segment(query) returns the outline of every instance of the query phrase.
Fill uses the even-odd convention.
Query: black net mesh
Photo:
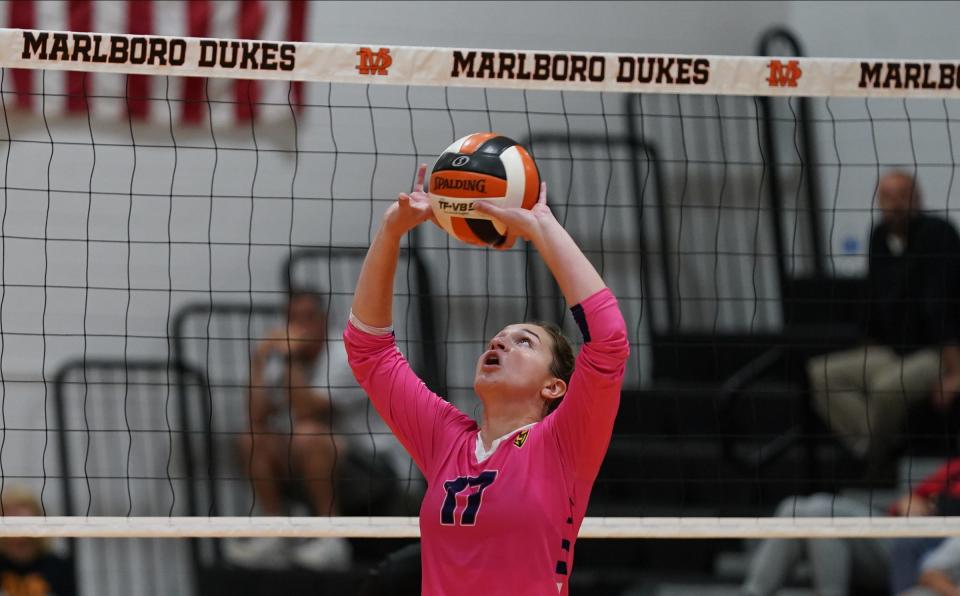
[[[256,515],[263,513],[246,453],[278,440],[286,446],[285,514],[416,515],[424,479],[357,387],[346,366],[341,336],[362,257],[388,203],[411,186],[416,164],[430,161],[455,138],[492,129],[520,141],[533,153],[549,189],[549,204],[617,295],[627,322],[632,353],[613,439],[592,499],[589,515],[764,515],[785,495],[820,490],[864,489],[880,497],[921,478],[928,465],[956,452],[957,408],[934,409],[928,399],[940,370],[916,393],[901,383],[901,416],[883,438],[890,448],[880,463],[863,457],[814,404],[807,367],[814,356],[863,344],[878,306],[867,276],[871,228],[882,220],[875,192],[885,173],[896,169],[915,177],[927,215],[954,222],[956,105],[954,100],[723,97],[309,84],[300,101],[257,105],[258,118],[240,123],[219,117],[221,102],[205,101],[206,120],[182,125],[165,78],[148,120],[50,114],[41,88],[38,113],[16,110],[11,92],[3,92],[0,334],[0,482],[35,488],[46,514],[143,516]],[[428,226],[405,239],[393,307],[398,342],[426,383],[470,415],[480,414],[472,389],[473,364],[488,338],[509,322],[538,318],[558,321],[572,338],[580,336],[550,275],[528,246],[503,253],[462,244]],[[280,375],[269,382],[280,398],[269,429],[253,432],[250,369],[258,345],[285,325],[290,290],[309,294],[325,324],[321,352],[305,384],[330,409],[321,432],[334,443],[336,510],[319,512],[293,462],[298,435],[281,395],[292,390]],[[924,323],[951,339],[956,255],[946,248],[928,258],[943,266],[939,319]],[[143,556],[121,546],[122,556],[187,557],[187,551],[144,541]],[[219,557],[217,546],[204,543],[191,552],[204,562]],[[83,101],[124,105],[131,98],[90,94]],[[155,594],[178,591],[159,579],[148,581]],[[939,368],[939,345],[903,345],[896,349],[933,348]]]

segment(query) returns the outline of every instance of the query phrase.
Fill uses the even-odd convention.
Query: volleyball
[[[506,227],[497,220],[474,210],[474,203],[479,200],[490,202],[502,207],[521,207],[530,210],[539,198],[540,176],[536,163],[525,148],[510,138],[490,132],[478,132],[460,138],[445,149],[438,158],[429,177],[428,192],[433,212],[438,222],[449,234],[464,242],[477,245],[497,245],[506,238]]]

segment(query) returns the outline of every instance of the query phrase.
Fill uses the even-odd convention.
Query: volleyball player
[[[574,544],[598,470],[610,440],[629,348],[624,321],[615,299],[600,276],[548,209],[544,184],[537,205],[529,210],[480,205],[476,209],[501,220],[508,228],[507,249],[519,236],[532,243],[554,276],[583,335],[584,344],[575,362],[568,342],[554,325],[525,322],[506,326],[492,338],[476,365],[474,388],[484,407],[479,425],[431,391],[416,377],[398,350],[392,331],[392,292],[401,236],[432,217],[428,197],[422,192],[426,166],[419,167],[414,193],[401,194],[386,212],[361,269],[344,338],[351,369],[377,409],[419,466],[429,485],[420,509],[423,594],[444,595],[463,593],[545,595],[567,594],[574,553]]]

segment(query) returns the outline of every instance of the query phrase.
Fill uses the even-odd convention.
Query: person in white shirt
[[[265,516],[280,516],[285,514],[284,495],[293,487],[304,492],[313,515],[329,516],[337,514],[334,484],[335,465],[344,456],[346,446],[331,431],[331,403],[329,395],[314,380],[316,366],[327,348],[325,311],[319,295],[296,290],[290,294],[286,309],[286,324],[276,327],[256,347],[252,355],[247,404],[250,432],[239,437],[239,454],[243,468],[250,476],[257,508]],[[227,541],[225,550],[228,559],[236,564],[266,568],[281,568],[291,563],[317,570],[340,570],[350,566],[350,544],[343,538],[327,538],[301,542],[292,551],[281,537]],[[291,479],[300,486],[291,487]]]

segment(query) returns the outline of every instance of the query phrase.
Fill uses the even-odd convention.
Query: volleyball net
[[[869,474],[812,405],[805,363],[820,354],[860,345],[871,304],[866,279],[870,228],[882,220],[876,188],[888,170],[905,171],[923,190],[923,209],[953,222],[960,74],[956,63],[795,58],[634,55],[291,43],[10,30],[0,31],[3,162],[0,260],[0,487],[25,486],[39,495],[45,518],[0,518],[0,535],[121,536],[414,536],[423,479],[350,377],[340,339],[361,260],[384,209],[450,141],[475,131],[497,131],[527,146],[547,183],[550,206],[616,293],[628,324],[632,352],[617,424],[584,527],[586,537],[693,537],[942,535],[958,530],[953,519],[891,518],[812,520],[765,518],[780,499],[797,493],[858,491],[877,506],[912,488],[957,449],[954,410],[927,410],[915,399],[890,438],[894,473]],[[470,415],[480,413],[471,388],[474,362],[488,338],[510,321],[551,318],[579,337],[550,275],[528,247],[502,253],[459,244],[438,229],[423,227],[404,241],[394,311],[399,344],[425,382]],[[256,384],[250,372],[260,346],[288,326],[291,295],[311,295],[320,325],[316,360],[299,385],[274,361]],[[291,488],[287,517],[266,517],[251,460],[267,444],[284,454],[273,481]],[[301,433],[286,400],[304,388],[323,403],[322,427]],[[302,446],[325,441],[333,461],[325,478],[305,476],[295,464]],[[277,403],[268,425],[255,427],[251,393],[260,389]],[[331,482],[334,506],[319,512],[310,486]],[[944,313],[958,307],[948,291]]]

